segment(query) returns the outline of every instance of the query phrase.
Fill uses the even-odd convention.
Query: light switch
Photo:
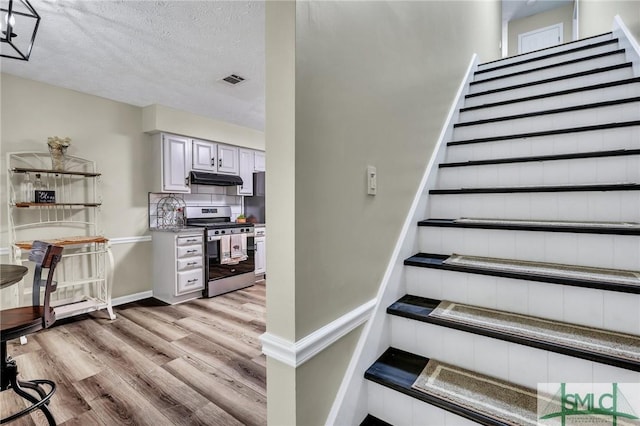
[[[372,166],[367,166],[367,194],[372,195],[376,195],[377,191],[377,174],[376,167]]]

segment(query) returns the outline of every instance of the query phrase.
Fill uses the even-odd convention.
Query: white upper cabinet
[[[237,188],[237,194],[249,196],[253,195],[253,181],[254,159],[254,151],[247,149],[239,148],[239,175],[243,181],[243,185],[239,185]]]
[[[218,167],[217,172],[223,174],[239,175],[239,147],[233,146],[218,144],[217,150],[218,156]]]
[[[213,172],[217,172],[218,156],[218,145],[215,143],[204,141],[194,139],[192,143],[193,158],[192,163],[192,169]]]
[[[254,151],[254,171],[257,172],[262,172],[266,171],[265,154],[265,152],[261,151]]]
[[[191,164],[191,157],[192,153],[191,140],[187,138],[166,134],[162,134],[162,147],[161,151],[162,161],[162,192],[179,192],[186,193],[190,192],[189,181],[189,175]]]

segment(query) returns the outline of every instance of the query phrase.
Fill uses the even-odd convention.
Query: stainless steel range
[[[187,226],[205,227],[205,284],[204,297],[211,297],[249,286],[255,284],[255,253],[254,230],[253,224],[231,222],[231,208],[227,206],[196,205],[186,207],[185,214]]]

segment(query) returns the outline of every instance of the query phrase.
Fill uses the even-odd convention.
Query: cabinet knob
[[[194,249],[195,250],[187,250],[187,253],[195,253],[198,251]]]
[[[185,185],[188,186],[189,186],[189,177],[185,177]]]
[[[211,158],[211,166],[215,166],[215,158]]]
[[[219,167],[222,167],[222,160],[220,157],[219,162]]]

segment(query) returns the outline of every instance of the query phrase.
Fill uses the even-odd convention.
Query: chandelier
[[[28,62],[41,18],[31,5],[28,0],[0,0],[0,56],[10,58],[27,61]]]

